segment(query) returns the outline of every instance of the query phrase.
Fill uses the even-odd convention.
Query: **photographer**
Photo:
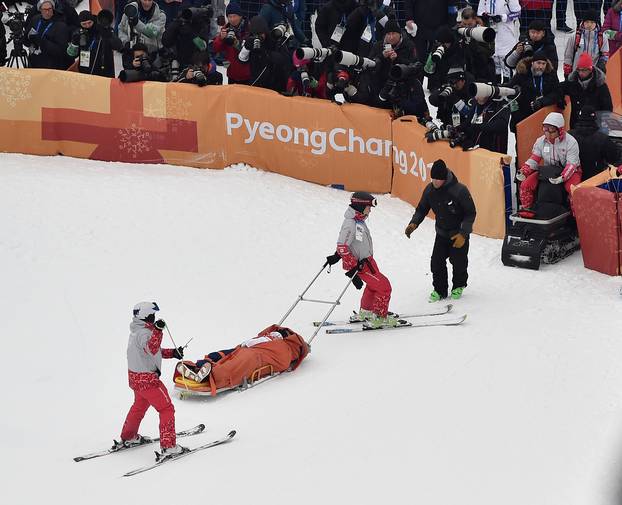
[[[300,14],[304,16],[304,8],[297,13],[294,8],[294,3],[290,0],[269,0],[263,4],[258,14],[265,20],[270,30],[276,29],[284,32],[278,36],[274,34],[274,38],[280,38],[287,37],[289,46],[293,48],[302,45],[311,45],[306,43],[306,37],[302,29],[302,24],[305,20],[297,18]],[[301,7],[305,0],[300,0],[295,7]]]
[[[164,82],[168,81],[166,73],[160,66],[158,59],[152,60],[145,45],[141,43],[136,43],[130,51],[128,59],[124,60],[124,68],[119,75],[119,79],[123,82],[155,81]]]
[[[184,69],[180,74],[180,75],[176,82],[196,84],[200,87],[208,85],[221,85],[223,81],[223,76],[217,71],[216,64],[207,52],[197,52],[193,58],[193,65]]]
[[[261,16],[255,16],[250,20],[249,27],[250,35],[245,41],[238,55],[239,60],[243,63],[249,62],[251,73],[251,80],[250,85],[274,90],[280,92],[285,90],[288,77],[293,69],[291,56],[285,44],[288,39],[282,38],[276,39],[269,34],[269,28],[265,19]]]
[[[510,130],[516,133],[516,124],[543,107],[555,104],[562,98],[562,91],[557,74],[543,52],[537,52],[530,58],[523,58],[516,67],[516,73],[509,83],[509,87],[519,86],[521,91],[515,102],[516,106],[511,115]]]
[[[244,41],[248,34],[248,20],[242,16],[242,11],[240,6],[236,1],[231,1],[226,8],[227,23],[220,28],[220,33],[213,39],[213,51],[217,53],[224,53],[226,60],[230,63],[227,69],[228,84],[248,84],[251,76],[249,64],[241,62],[237,57]]]
[[[389,20],[395,20],[396,16],[394,10],[390,6],[390,0],[361,0],[358,7],[351,12],[346,21],[346,27],[344,36],[342,40],[342,46],[345,50],[363,57],[368,57],[374,44],[384,36],[384,27]]]
[[[71,61],[66,52],[69,39],[69,31],[67,26],[55,12],[55,0],[39,0],[37,7],[40,14],[33,16],[25,28],[27,39],[24,44],[29,46],[30,52],[28,60],[30,68],[45,68],[65,70],[70,66]]]
[[[118,30],[118,36],[126,47],[132,46],[139,42],[144,44],[147,47],[150,54],[157,52],[162,44],[162,37],[166,21],[165,15],[153,0],[138,0],[138,2],[131,2],[126,5]]]
[[[428,89],[432,90],[438,88],[445,82],[447,82],[447,75],[450,68],[460,67],[465,68],[465,61],[464,52],[457,39],[457,33],[446,26],[441,26],[436,33],[436,44],[435,48],[428,57],[424,66],[424,70],[428,77]]]
[[[79,57],[78,70],[82,73],[114,78],[115,74],[113,50],[122,50],[122,43],[118,37],[114,35],[111,27],[113,19],[112,12],[103,9],[96,17],[86,10],[80,13],[79,18],[81,28],[73,33],[70,43],[67,48],[67,54],[73,58]]]
[[[436,36],[436,30],[442,26],[453,26],[455,22],[455,6],[456,2],[448,0],[405,0],[404,4],[406,23],[406,29],[410,36],[415,38],[414,39],[418,57],[421,61],[425,62],[435,46]]]
[[[546,25],[541,20],[534,20],[529,25],[527,36],[521,39],[505,57],[505,64],[511,69],[515,69],[522,58],[531,57],[536,52],[543,52],[551,63],[555,71],[557,71],[558,65],[558,59],[557,50],[552,33],[548,30]]]
[[[496,82],[495,60],[492,58],[495,52],[496,44],[495,34],[494,30],[485,27],[482,20],[476,16],[475,12],[472,8],[468,7],[462,10],[460,23],[458,25],[458,33],[460,36],[460,44],[463,51],[466,71],[473,75],[475,79],[490,82]],[[468,29],[463,31],[461,28]]]
[[[468,92],[468,86],[473,80],[472,76],[466,73],[463,69],[458,67],[449,70],[447,77],[447,83],[431,92],[429,98],[430,105],[437,107],[437,119],[445,125],[451,125],[458,128],[468,113],[468,103],[470,99]]]
[[[207,52],[210,35],[210,20],[213,12],[210,6],[206,8],[186,8],[182,10],[180,16],[173,21],[164,32],[162,39],[162,46],[169,48],[174,48],[181,68],[191,65],[195,54],[201,52]]]
[[[345,33],[347,17],[357,8],[358,4],[355,0],[329,0],[320,10],[315,21],[315,30],[322,47],[340,46],[343,37]]]

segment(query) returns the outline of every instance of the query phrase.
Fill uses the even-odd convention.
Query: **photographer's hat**
[[[250,33],[255,35],[263,33],[264,34],[269,34],[269,28],[267,23],[264,17],[258,15],[251,18],[250,23],[249,30],[250,28]]]
[[[87,21],[94,21],[97,19],[96,18],[91,12],[87,10],[84,10],[79,13],[79,22],[81,23]]]
[[[448,176],[448,169],[444,161],[439,159],[433,163],[430,175],[431,179],[442,180],[447,180]]]
[[[582,69],[593,68],[593,60],[590,54],[586,52],[583,52],[579,57],[577,61],[577,65],[576,68],[578,69]]]
[[[454,43],[456,39],[453,31],[446,25],[442,25],[436,30],[435,37],[438,42],[443,43]]]
[[[447,78],[449,81],[466,80],[466,75],[464,69],[461,67],[453,67],[451,68],[450,68],[447,74]]]
[[[390,19],[392,20],[387,21],[384,27],[384,33],[401,33],[402,32],[398,22],[394,19]]]
[[[235,14],[241,16],[243,15],[242,10],[240,4],[234,1],[232,1],[227,5],[226,10],[226,15],[233,14]]]
[[[55,0],[39,0],[37,3],[37,10],[39,11],[44,3],[50,3],[54,9],[56,8],[56,4]]]
[[[546,31],[546,27],[545,23],[541,20],[532,20],[528,27],[528,30],[545,31]]]
[[[596,9],[588,9],[585,13],[582,21],[593,21],[597,23],[598,24],[600,24],[600,15],[597,11]]]
[[[543,51],[537,51],[533,54],[532,61],[532,62],[537,61],[541,61],[548,62],[548,59],[546,53]]]

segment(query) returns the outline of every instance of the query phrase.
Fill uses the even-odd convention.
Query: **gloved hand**
[[[357,274],[363,267],[364,263],[360,260],[354,267],[347,271],[345,273],[346,276],[351,278]]]
[[[166,324],[164,320],[163,319],[159,319],[155,321],[154,325],[157,329],[162,330],[166,327]]]
[[[519,109],[519,105],[517,101],[518,100],[510,100],[509,103],[510,112],[517,112]]]
[[[73,44],[75,46],[79,46],[80,44],[80,31],[77,31],[73,33],[71,39],[71,44]]]
[[[174,350],[173,357],[179,360],[183,359],[184,354],[184,350],[183,347],[178,347],[178,348]]]
[[[503,21],[503,17],[500,15],[492,15],[491,17],[490,15],[490,20],[496,23],[499,23]]]
[[[156,38],[158,33],[157,28],[152,24],[150,23],[145,25],[142,32],[144,36],[151,39]]]
[[[364,284],[362,280],[358,275],[354,275],[352,278],[352,283],[358,291],[359,290],[363,287]]]
[[[531,102],[531,107],[534,112],[542,108],[543,107],[542,100],[541,98],[538,98]]]
[[[205,51],[207,47],[207,42],[206,44],[205,40],[200,37],[197,36],[192,39],[193,42],[196,47],[199,51]]]
[[[560,176],[553,178],[549,178],[549,182],[552,184],[560,184],[565,181],[563,181],[563,178],[560,174]]]
[[[461,248],[465,245],[466,239],[464,235],[460,233],[457,233],[450,238],[453,242],[453,247],[456,248]]]
[[[617,31],[609,29],[610,30],[606,30],[603,32],[604,36],[608,39],[614,39],[617,33]]]
[[[28,40],[34,45],[39,45],[41,39],[39,33],[33,28],[32,27],[28,34]]]
[[[408,239],[414,230],[415,231],[418,225],[414,223],[409,223],[405,230],[405,235],[406,235]]]
[[[337,263],[341,260],[341,256],[336,252],[334,254],[326,257],[326,261],[324,265],[325,268],[328,265],[333,265]]]

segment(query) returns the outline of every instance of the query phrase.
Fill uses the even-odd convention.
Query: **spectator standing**
[[[248,35],[248,20],[242,14],[241,6],[237,2],[231,1],[227,6],[226,11],[227,23],[221,27],[219,32],[213,41],[213,50],[217,53],[224,53],[226,60],[230,62],[227,70],[228,84],[249,84],[251,74],[249,63],[239,61],[238,55],[244,41]]]
[[[138,2],[131,2],[128,6],[132,4],[135,6],[135,14],[128,17],[128,13],[124,13],[118,28],[118,36],[125,45],[132,46],[139,41],[147,47],[150,54],[157,52],[162,45],[162,37],[165,29],[166,19],[165,15],[153,0],[138,0]]]
[[[39,0],[36,7],[40,14],[33,16],[25,27],[25,31],[30,52],[28,60],[31,68],[45,68],[66,70],[72,62],[66,52],[69,41],[69,30],[62,17],[55,13],[55,0]]]
[[[518,41],[519,31],[517,23],[521,11],[521,7],[518,0],[508,0],[504,1],[492,0],[480,0],[477,12],[478,16],[482,18],[486,24],[494,29],[496,33],[495,42],[495,50],[493,58],[495,65],[495,72],[501,82],[510,78],[510,69],[505,64],[504,59],[506,54],[515,46]]]
[[[600,26],[600,14],[597,14],[596,10],[591,9],[586,12],[582,21],[578,28],[574,37],[569,37],[566,46],[564,60],[564,75],[567,77],[572,71],[576,69],[579,58],[582,54],[587,53],[598,68],[606,73],[606,65],[609,55],[609,46],[608,39],[604,34]]]
[[[609,56],[611,57],[622,45],[622,18],[621,14],[622,8],[622,0],[617,0],[607,12],[602,28],[605,36],[608,40],[609,46]]]
[[[524,57],[531,56],[536,52],[543,52],[551,63],[556,72],[558,68],[558,59],[557,50],[553,35],[543,22],[539,20],[535,20],[530,23],[527,33],[505,57],[505,63],[511,69],[515,69],[519,61]]]
[[[320,10],[315,21],[315,32],[322,46],[326,48],[334,45],[339,47],[345,32],[347,19],[350,14],[359,5],[355,0],[329,0]]]

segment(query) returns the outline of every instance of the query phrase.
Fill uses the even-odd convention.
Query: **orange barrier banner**
[[[465,152],[458,148],[450,148],[448,142],[440,141],[428,144],[424,136],[426,129],[417,123],[415,117],[403,117],[393,122],[393,156],[394,172],[391,194],[416,206],[425,187],[430,181],[431,166],[436,159],[443,159],[459,180],[469,188],[477,209],[477,216],[473,228],[475,233],[494,238],[503,238],[505,234],[505,207],[504,180],[501,164],[501,155],[482,149]],[[406,225],[410,216],[404,216]]]
[[[606,81],[611,95],[613,106],[613,111],[619,114],[622,114],[622,52],[618,51],[607,61],[607,70]]]
[[[349,190],[364,190],[381,193],[391,190],[391,117],[387,111],[356,105],[338,106],[332,103],[315,99],[284,97],[272,91],[241,86],[210,86],[203,88],[188,84],[147,82],[124,84],[117,80],[69,72],[34,69],[21,70],[0,68],[0,150],[44,155],[63,154],[76,157],[114,161],[175,164],[207,168],[220,168],[241,162],[249,163],[260,168],[320,184],[338,184]]]

